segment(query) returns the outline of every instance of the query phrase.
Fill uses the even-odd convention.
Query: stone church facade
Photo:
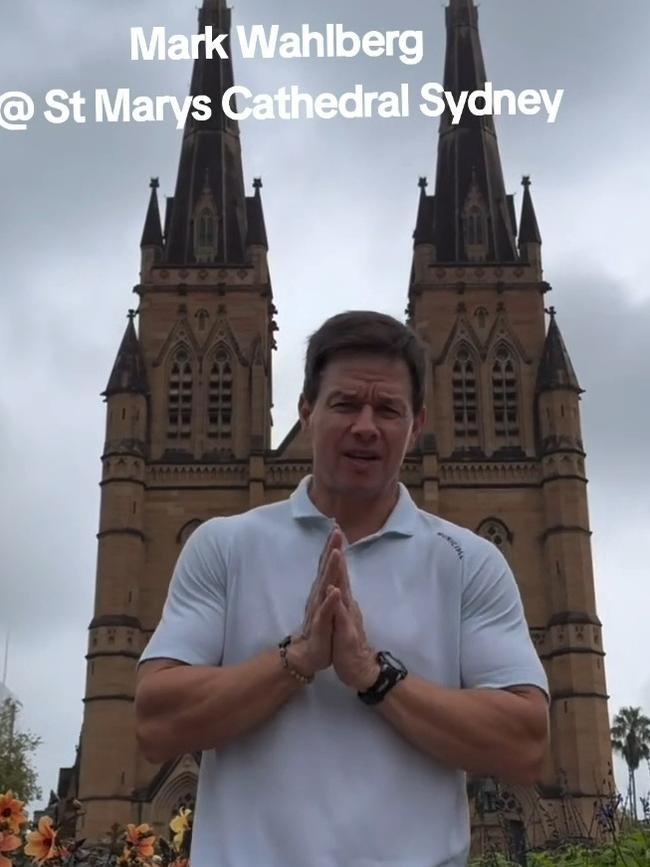
[[[86,811],[75,827],[79,836],[100,841],[112,823],[148,822],[165,837],[172,813],[194,800],[200,755],[186,755],[156,767],[138,751],[134,731],[135,664],[159,619],[175,560],[194,527],[211,516],[233,514],[287,497],[310,468],[310,450],[297,424],[276,449],[271,447],[272,365],[277,315],[267,261],[268,246],[259,179],[246,194],[238,125],[217,111],[209,122],[188,121],[183,138],[176,188],[161,218],[154,179],[143,234],[138,310],[131,313],[106,390],[106,438],[103,452],[95,607],[89,630],[83,724],[74,767],[61,769],[58,791],[61,806],[78,797]],[[568,833],[591,823],[594,799],[610,781],[611,755],[601,624],[596,613],[578,383],[553,309],[544,311],[550,287],[543,278],[540,234],[527,177],[519,215],[506,191],[493,119],[466,114],[457,127],[445,115],[440,123],[436,180],[432,193],[421,178],[406,317],[428,345],[427,425],[418,447],[406,457],[402,477],[418,506],[474,530],[502,548],[517,577],[534,643],[547,671],[552,693],[552,743],[542,776],[534,790],[504,790],[496,780],[470,780],[475,848],[484,844],[506,815],[513,838],[539,844],[551,835],[554,820]],[[446,90],[480,88],[486,79],[474,0],[451,0],[447,10]],[[231,61],[202,59],[195,62],[190,92],[211,95],[214,105],[233,80]],[[224,0],[204,0],[199,16],[200,32],[209,23],[219,32],[230,32],[231,14]],[[573,827],[567,826],[567,798],[571,806]]]

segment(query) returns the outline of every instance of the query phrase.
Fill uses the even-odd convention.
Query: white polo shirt
[[[263,725],[219,750],[204,751],[201,761],[191,854],[193,867],[465,867],[470,840],[465,773],[432,759],[408,743],[376,710],[367,706],[328,669],[302,688]],[[496,688],[531,683],[548,693],[547,679],[530,637],[515,579],[497,547],[471,532],[418,509],[402,484],[399,499],[382,530],[345,548],[352,592],[361,609],[368,640],[374,648],[391,651],[413,673],[447,688]],[[286,501],[253,509],[241,515],[210,519],[191,535],[177,562],[161,619],[140,659],[169,658],[196,665],[234,666],[270,648],[300,627],[320,554],[334,522],[321,514],[308,497],[308,476]]]

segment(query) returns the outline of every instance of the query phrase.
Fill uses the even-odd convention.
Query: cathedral
[[[169,837],[168,822],[180,806],[193,805],[201,754],[181,756],[158,767],[139,753],[134,732],[135,665],[160,617],[173,567],[183,544],[198,524],[215,515],[230,515],[287,497],[310,469],[310,449],[297,422],[276,448],[271,447],[272,373],[278,316],[267,261],[268,244],[260,180],[245,184],[238,124],[217,110],[209,121],[186,120],[174,196],[167,199],[161,219],[157,181],[153,179],[142,237],[138,308],[132,311],[105,390],[106,436],[103,451],[94,615],[89,626],[83,723],[74,766],[60,770],[57,796],[61,806],[77,797],[86,812],[71,823],[74,832],[92,842],[104,839],[112,823],[149,822],[157,834]],[[405,317],[428,345],[427,424],[418,446],[404,461],[402,479],[419,507],[474,530],[500,547],[517,577],[534,644],[545,666],[552,692],[551,743],[542,775],[534,789],[505,788],[497,779],[468,779],[475,852],[505,826],[517,846],[542,845],[555,834],[588,835],[596,798],[613,781],[601,622],[596,611],[580,409],[581,389],[564,342],[542,270],[542,240],[527,176],[519,210],[506,190],[493,118],[465,114],[459,125],[443,114],[439,129],[435,183],[420,178]],[[483,87],[486,77],[474,0],[448,0],[444,86],[454,93]],[[204,57],[195,61],[190,94],[208,94],[215,106],[234,81],[231,60]],[[199,13],[199,31],[230,34],[231,12],[224,0],[204,0]],[[395,244],[409,243],[397,231]]]

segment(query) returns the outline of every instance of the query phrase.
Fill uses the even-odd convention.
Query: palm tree
[[[650,719],[642,713],[642,708],[623,707],[615,717],[610,731],[612,748],[622,755],[628,767],[629,778],[628,791],[631,804],[631,811],[634,819],[638,821],[637,808],[637,800],[635,775],[642,759],[650,760]]]

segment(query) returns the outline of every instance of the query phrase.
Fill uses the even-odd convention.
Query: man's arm
[[[515,581],[504,560],[490,548],[488,561],[481,564],[463,601],[461,632],[461,689],[442,687],[411,673],[389,691],[377,708],[387,721],[416,747],[437,760],[477,775],[496,776],[507,782],[529,785],[538,779],[547,749],[549,737],[548,702],[542,689],[529,685],[497,687],[516,669],[544,682],[543,670],[532,645]],[[344,557],[336,560],[337,605],[334,622],[333,663],[341,681],[360,691],[366,691],[378,678],[379,668],[366,639],[361,610],[352,597]]]
[[[507,783],[531,785],[538,779],[548,744],[548,708],[546,696],[536,687],[515,687],[511,690],[497,689],[449,689],[438,686],[410,673],[403,681],[394,687],[377,707],[382,716],[413,745],[437,760],[479,776],[495,776]]]
[[[158,763],[184,753],[221,747],[233,739],[249,732],[271,717],[303,685],[283,667],[278,647],[238,665],[224,666],[191,665],[170,659],[149,659],[139,667],[135,696],[136,738],[143,753],[150,762]],[[334,596],[319,594],[322,577],[318,575],[306,612],[306,621],[309,625],[308,636],[297,636],[286,650],[288,666],[300,674],[310,676],[330,666],[333,617],[336,600]]]
[[[154,763],[160,763],[178,755],[221,747],[232,739],[250,731],[272,716],[302,685],[283,668],[278,649],[274,649],[236,666],[217,667],[188,665],[170,660],[150,660],[142,664],[138,674],[135,699],[136,737],[140,748],[147,759]]]

